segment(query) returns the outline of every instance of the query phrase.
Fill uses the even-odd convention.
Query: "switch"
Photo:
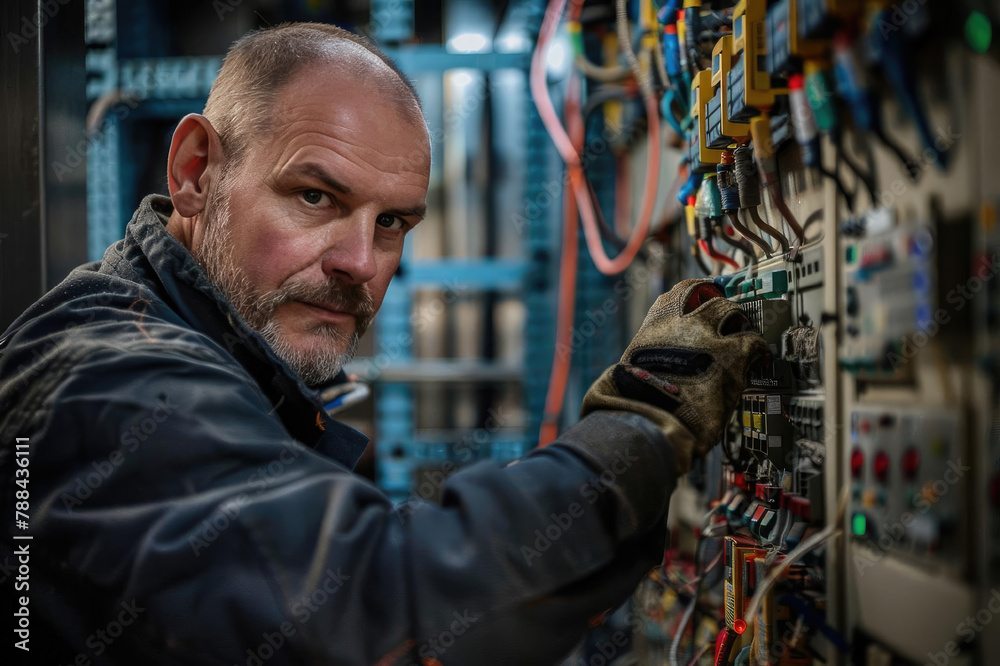
[[[753,519],[758,513],[763,511],[764,507],[755,501],[750,504],[744,512],[741,519],[741,523],[745,526],[751,527],[753,523]]]
[[[797,496],[792,499],[789,506],[790,512],[795,516],[801,518],[805,521],[810,520],[810,513],[811,505],[810,500],[803,497]]]
[[[764,505],[758,504],[749,522],[749,525],[751,533],[761,539],[760,528],[761,522],[768,510]]]
[[[770,538],[777,523],[777,512],[773,510],[767,510],[760,519],[758,527],[758,534],[761,539],[766,540]]]
[[[848,286],[846,292],[846,312],[849,316],[853,317],[857,316],[859,309],[859,301],[857,291],[855,287]]]
[[[756,497],[765,503],[768,507],[775,508],[780,506],[781,500],[782,490],[780,486],[775,486],[760,484],[756,487]]]
[[[863,537],[867,535],[868,531],[867,522],[867,518],[865,514],[857,511],[852,518],[851,525],[852,533],[858,537]]]
[[[919,451],[916,447],[912,446],[905,451],[902,460],[902,467],[903,477],[908,480],[913,480],[918,472],[920,463],[920,455]]]
[[[888,476],[890,465],[889,457],[883,450],[876,453],[873,462],[873,469],[875,477],[879,482],[885,482]]]
[[[730,524],[738,524],[746,507],[747,501],[746,497],[741,492],[729,504],[726,509],[726,515]]]
[[[860,479],[862,473],[864,461],[864,453],[859,448],[855,447],[852,451],[850,461],[851,474],[853,478]]]

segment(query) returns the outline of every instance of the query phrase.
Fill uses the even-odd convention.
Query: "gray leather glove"
[[[694,456],[702,456],[718,443],[728,420],[747,384],[747,372],[756,364],[771,357],[769,347],[736,304],[724,298],[722,290],[709,279],[683,280],[657,299],[619,363],[607,369],[588,391],[583,402],[582,417],[596,410],[623,410],[639,414],[651,420],[663,431],[673,448],[678,471],[681,475],[689,470]]]

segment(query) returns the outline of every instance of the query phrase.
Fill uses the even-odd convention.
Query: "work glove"
[[[763,361],[770,362],[770,348],[736,304],[726,299],[721,289],[710,280],[691,279],[680,282],[656,300],[635,337],[617,364],[608,368],[584,396],[581,416],[600,410],[619,410],[640,414],[656,424],[673,447],[678,474],[689,471],[693,457],[701,457],[718,443],[731,414],[747,385],[749,370]]]

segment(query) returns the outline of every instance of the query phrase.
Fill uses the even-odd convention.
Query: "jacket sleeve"
[[[445,663],[550,663],[573,647],[592,616],[620,603],[662,555],[664,514],[674,481],[669,445],[654,425],[637,415],[604,411],[583,419],[555,443],[504,468],[484,461],[458,472],[445,482],[441,506],[417,500],[394,506],[373,484],[290,437],[264,396],[242,372],[216,358],[167,345],[148,344],[131,350],[95,351],[74,368],[50,398],[46,423],[33,437],[33,487],[46,498],[32,520],[38,544],[63,570],[131,606],[150,650],[182,660],[243,664],[328,663],[389,664],[435,657]],[[70,644],[82,641],[88,629],[65,627]]]

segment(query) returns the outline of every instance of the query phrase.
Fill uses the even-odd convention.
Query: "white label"
[[[766,414],[781,414],[781,399],[780,395],[770,395],[766,397]]]

